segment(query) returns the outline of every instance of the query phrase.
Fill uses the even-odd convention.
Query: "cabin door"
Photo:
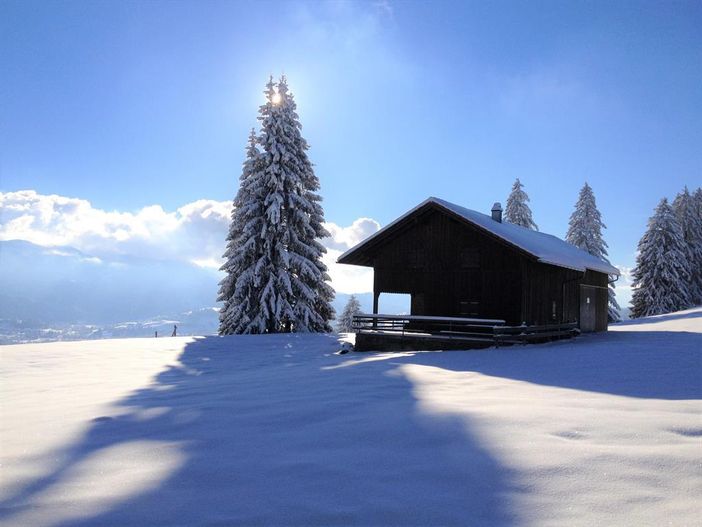
[[[459,274],[457,287],[455,292],[456,296],[456,309],[454,309],[454,313],[461,317],[478,318],[482,317],[481,294],[481,275],[479,271],[464,271]]]
[[[583,332],[592,332],[596,330],[597,312],[597,288],[592,286],[581,285],[580,294],[580,330]]]

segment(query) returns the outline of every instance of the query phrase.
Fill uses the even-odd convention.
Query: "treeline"
[[[648,223],[648,227],[638,244],[636,266],[633,272],[633,292],[630,315],[634,318],[669,313],[702,304],[702,187],[691,193],[686,186],[676,197],[671,205],[665,197],[660,201]],[[566,241],[607,262],[607,245],[601,233],[606,227],[596,206],[594,194],[587,182],[581,190],[575,209],[570,218]],[[507,200],[505,220],[538,231],[528,204],[529,199],[519,179],[517,179]],[[609,322],[619,320],[619,306],[616,300],[613,283],[609,285]]]
[[[702,304],[702,187],[691,194],[686,186],[676,197],[671,205],[666,197],[660,201],[648,223],[648,228],[638,244],[636,266],[633,272],[633,292],[631,310],[631,318],[663,314],[681,310]]]

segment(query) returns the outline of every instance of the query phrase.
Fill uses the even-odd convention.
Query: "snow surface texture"
[[[613,331],[549,344],[465,352],[424,352],[336,355],[341,345],[332,335],[280,335],[116,340],[0,346],[0,522],[3,526],[284,525],[539,525],[699,525],[702,445],[702,308],[613,326]]]

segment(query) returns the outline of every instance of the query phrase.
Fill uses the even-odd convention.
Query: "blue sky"
[[[254,125],[267,75],[287,74],[322,185],[327,220],[344,226],[365,215],[385,224],[432,194],[487,213],[494,200],[504,201],[516,176],[524,182],[540,230],[563,236],[580,186],[587,180],[594,189],[608,229],[606,236],[614,264],[633,265],[635,246],[658,199],[702,182],[702,3],[692,2],[46,2],[2,2],[0,6],[0,112],[0,191],[31,190],[81,198],[103,210],[134,211],[155,203],[170,211],[197,199],[228,200],[234,193],[249,128]]]

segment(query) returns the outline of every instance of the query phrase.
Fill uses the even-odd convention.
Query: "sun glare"
[[[282,99],[280,94],[276,92],[276,93],[273,94],[272,99],[272,103],[277,105],[278,103],[279,105]]]

